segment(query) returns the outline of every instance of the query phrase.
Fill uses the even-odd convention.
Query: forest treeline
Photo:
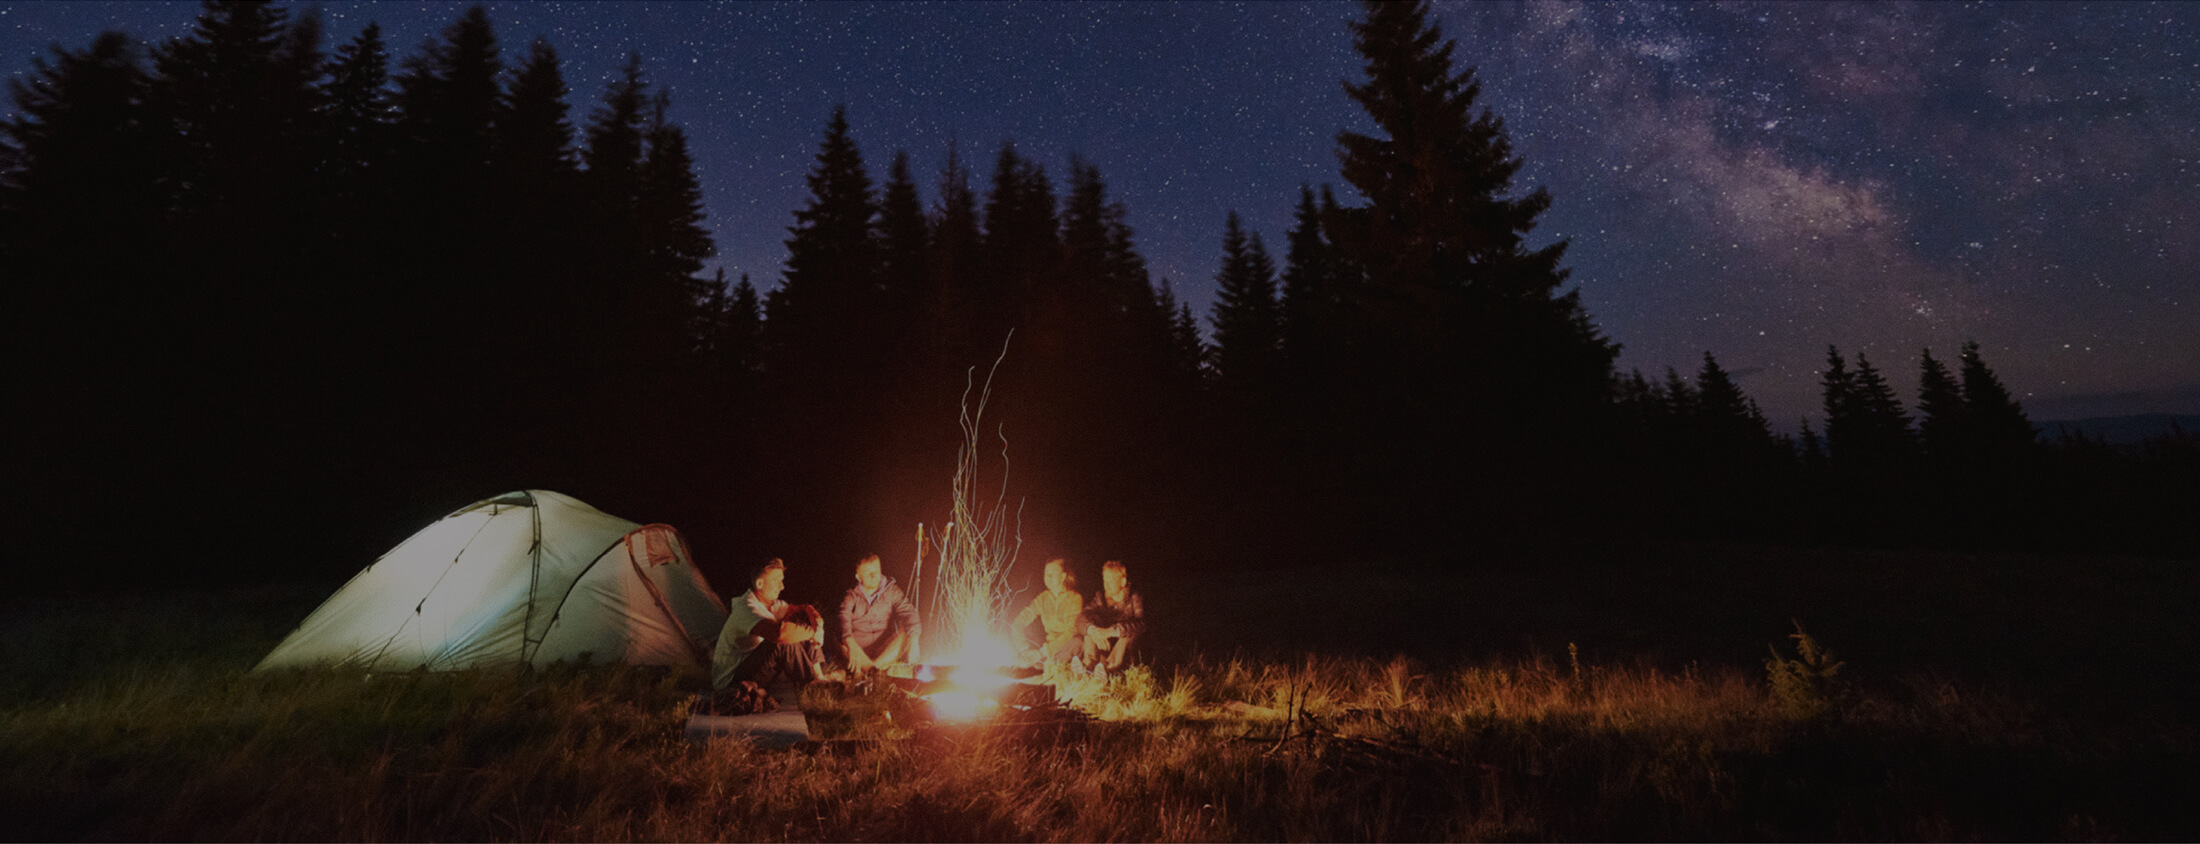
[[[1217,303],[1198,315],[1144,266],[1126,208],[1093,165],[1072,158],[1058,176],[1008,143],[976,156],[950,147],[924,177],[905,151],[875,171],[839,109],[826,122],[778,285],[703,273],[713,249],[685,133],[637,55],[580,115],[545,40],[508,54],[478,6],[398,63],[373,25],[331,49],[317,17],[262,3],[206,2],[191,32],[148,49],[116,31],[53,55],[10,85],[16,110],[0,147],[0,264],[7,274],[11,566],[78,583],[114,576],[156,581],[342,574],[443,511],[510,488],[557,488],[616,513],[680,525],[715,575],[767,554],[818,563],[914,553],[912,527],[945,514],[965,388],[1002,360],[985,413],[986,454],[1008,451],[1007,494],[1029,550],[1245,568],[1578,534],[1727,536],[1787,541],[2032,544],[2153,551],[2190,549],[2196,445],[2188,435],[2135,451],[2079,441],[2043,443],[1972,344],[1953,370],[1926,354],[1915,425],[1877,368],[1830,351],[1824,419],[1780,437],[1708,352],[1694,377],[1614,373],[1617,351],[1565,286],[1564,242],[1534,247],[1527,238],[1552,197],[1515,188],[1520,159],[1422,4],[1370,4],[1351,33],[1368,75],[1344,86],[1378,131],[1338,134],[1340,177],[1365,203],[1341,203],[1331,186],[1303,187],[1279,256],[1233,215],[1218,222]]]

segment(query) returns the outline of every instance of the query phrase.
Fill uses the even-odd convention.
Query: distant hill
[[[2152,413],[2144,414],[2042,422],[2034,424],[2043,441],[2051,443],[2059,439],[2063,431],[2118,445],[2136,445],[2180,429],[2188,435],[2200,435],[2200,415],[2185,414]]]

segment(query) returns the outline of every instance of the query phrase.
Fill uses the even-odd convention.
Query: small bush
[[[1797,659],[1784,658],[1776,651],[1765,663],[1773,696],[1789,716],[1799,720],[1811,720],[1830,714],[1841,689],[1838,673],[1845,663],[1836,660],[1795,621],[1796,632],[1788,637],[1796,641]]]

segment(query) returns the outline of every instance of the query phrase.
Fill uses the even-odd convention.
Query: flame
[[[999,709],[998,701],[973,692],[952,689],[927,696],[926,700],[931,703],[935,716],[940,720],[963,721],[976,720]]]
[[[972,721],[993,715],[1001,709],[998,698],[1002,689],[1016,681],[995,669],[1016,664],[1016,650],[1003,639],[981,634],[964,637],[964,646],[953,654],[938,659],[932,665],[954,668],[949,672],[935,672],[931,664],[920,668],[917,679],[929,682],[935,679],[945,679],[949,684],[947,688],[925,697],[933,706],[935,716],[941,720]],[[985,630],[984,625],[966,625],[965,630]]]

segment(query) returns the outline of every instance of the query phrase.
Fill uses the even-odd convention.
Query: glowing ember
[[[996,620],[1003,616],[1011,598],[1006,578],[1022,541],[1006,499],[1005,436],[1002,469],[987,485],[1000,483],[990,505],[980,504],[981,419],[992,388],[992,371],[981,389],[974,381],[974,367],[966,381],[960,424],[964,435],[952,483],[952,513],[934,543],[939,552],[937,573],[928,596],[923,588],[916,589],[920,600],[929,596],[932,609],[927,631],[936,630],[948,656],[935,660],[940,672],[926,666],[917,678],[936,689],[927,696],[940,719],[971,720],[1002,708],[1001,701],[1014,680],[999,670],[1017,663],[1017,652],[995,629]],[[911,576],[913,584],[921,581],[925,532],[919,525],[918,573]]]
[[[999,710],[999,701],[972,692],[960,690],[948,690],[930,695],[925,698],[932,705],[935,716],[940,720],[961,721],[975,720]]]

